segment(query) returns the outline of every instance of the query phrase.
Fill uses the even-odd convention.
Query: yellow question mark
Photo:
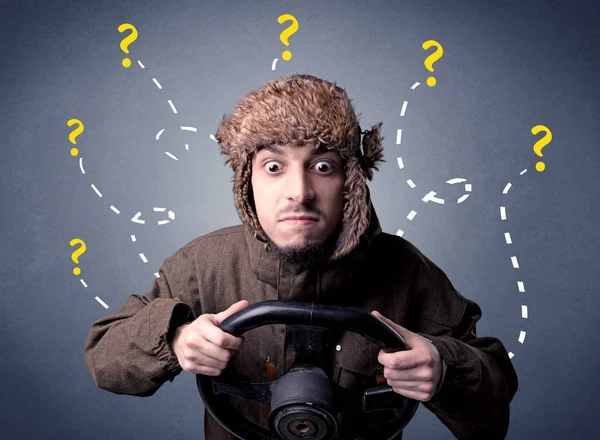
[[[138,32],[136,28],[132,25],[128,23],[124,23],[119,26],[118,29],[119,32],[122,33],[127,30],[133,31],[125,38],[120,42],[120,48],[123,52],[127,54],[129,53],[128,46],[136,40],[138,36]],[[131,60],[128,58],[124,58],[122,62],[123,67],[128,68],[131,66]]]
[[[543,125],[535,125],[531,130],[532,135],[536,135],[542,131],[545,131],[546,133],[544,137],[536,142],[533,148],[534,152],[540,157],[543,157],[542,150],[545,146],[551,142],[552,138],[552,133],[549,128]],[[536,169],[539,173],[545,170],[545,164],[541,161],[536,163]]]
[[[433,70],[433,64],[441,58],[443,54],[443,49],[441,45],[437,41],[433,40],[429,40],[424,42],[422,46],[424,50],[426,50],[434,46],[438,49],[434,52],[425,59],[424,64],[427,69],[431,72],[435,71]],[[436,85],[436,78],[432,77],[427,78],[427,82],[428,86],[432,87]]]
[[[84,126],[82,122],[80,120],[76,119],[71,119],[67,121],[67,125],[70,127],[75,124],[78,124],[78,126],[75,130],[70,133],[68,137],[71,142],[71,143],[76,144],[76,140],[77,136],[81,134],[84,130]],[[78,154],[78,149],[76,148],[72,148],[70,152],[72,156],[77,156]]]
[[[83,240],[82,240],[78,238],[75,238],[70,241],[70,246],[74,246],[78,244],[82,244],[81,245],[75,252],[74,251],[71,257],[73,261],[77,264],[79,264],[78,258],[86,251],[86,245]],[[73,274],[77,276],[81,273],[81,272],[80,268],[76,267],[73,270]]]
[[[280,33],[280,40],[284,45],[289,46],[288,40],[290,36],[294,34],[298,29],[298,23],[297,19],[293,16],[289,14],[284,14],[278,17],[278,23],[282,24],[287,21],[292,21],[292,24]],[[286,62],[292,58],[292,53],[286,50],[282,53],[282,57]]]

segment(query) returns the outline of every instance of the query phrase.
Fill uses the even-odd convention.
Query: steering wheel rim
[[[358,308],[296,301],[270,300],[253,304],[225,319],[219,326],[222,330],[235,336],[240,336],[249,330],[267,325],[284,324],[291,326],[292,332],[301,333],[302,342],[306,341],[307,334],[311,338],[310,351],[317,354],[307,357],[302,345],[295,343],[296,359],[293,365],[282,375],[270,382],[253,383],[244,375],[228,367],[218,376],[196,375],[198,389],[206,408],[222,427],[232,434],[244,440],[277,440],[282,438],[242,417],[233,407],[227,398],[228,395],[269,405],[273,389],[292,373],[318,371],[322,352],[328,348],[327,342],[323,343],[329,336],[329,330],[349,331],[357,333],[373,342],[386,352],[391,352],[409,349],[405,341],[393,328],[364,310]],[[389,385],[381,384],[362,390],[362,408],[365,412],[392,410],[395,415],[395,423],[388,422],[386,440],[392,440],[400,434],[413,417],[420,402],[395,393]],[[347,399],[342,395],[345,391],[328,378],[335,391],[336,399]],[[359,436],[357,440],[375,440],[372,436]],[[324,438],[337,438],[337,431],[333,436]]]

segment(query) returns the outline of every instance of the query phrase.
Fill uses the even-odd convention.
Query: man
[[[234,202],[243,225],[224,228],[197,238],[165,260],[150,293],[129,296],[121,310],[95,322],[85,347],[85,360],[97,386],[115,393],[148,396],[183,370],[194,374],[219,375],[226,366],[241,372],[254,381],[267,381],[286,373],[294,359],[284,325],[262,326],[235,338],[217,328],[225,318],[251,304],[267,300],[296,300],[363,308],[392,326],[406,341],[410,350],[385,354],[375,344],[351,332],[343,333],[332,356],[331,379],[346,389],[360,389],[379,372],[398,394],[421,401],[459,439],[504,439],[509,425],[509,405],[519,384],[507,352],[498,338],[476,336],[476,323],[482,315],[478,304],[462,296],[439,268],[404,238],[382,232],[366,183],[382,158],[381,122],[363,133],[347,93],[332,83],[307,75],[295,75],[270,82],[247,95],[229,117],[224,117],[215,137],[234,172]],[[250,421],[264,426],[266,408],[232,399],[233,406]],[[205,411],[205,437],[211,440],[234,439]],[[347,433],[358,432],[360,423],[354,416],[342,418]]]

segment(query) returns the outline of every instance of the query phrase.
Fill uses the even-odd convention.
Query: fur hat
[[[266,242],[266,235],[256,215],[251,187],[251,171],[252,157],[261,145],[312,145],[316,148],[320,145],[339,151],[343,161],[345,174],[343,219],[339,236],[330,261],[334,261],[348,254],[359,242],[369,223],[370,201],[366,180],[371,180],[378,162],[384,162],[382,151],[381,122],[366,131],[362,132],[352,104],[345,90],[330,82],[308,75],[295,74],[289,77],[270,81],[258,89],[250,92],[236,107],[232,115],[224,115],[215,137],[221,148],[221,153],[227,157],[225,164],[230,164],[234,172],[233,187],[235,207],[241,220],[251,231],[256,238]]]

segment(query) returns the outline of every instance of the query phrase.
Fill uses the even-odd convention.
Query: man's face
[[[251,181],[257,216],[278,257],[295,262],[308,262],[312,258],[320,258],[331,248],[331,240],[335,239],[342,220],[344,199],[343,190],[345,179],[342,160],[338,152],[324,149],[315,150],[312,145],[301,146],[264,146],[253,156]]]

